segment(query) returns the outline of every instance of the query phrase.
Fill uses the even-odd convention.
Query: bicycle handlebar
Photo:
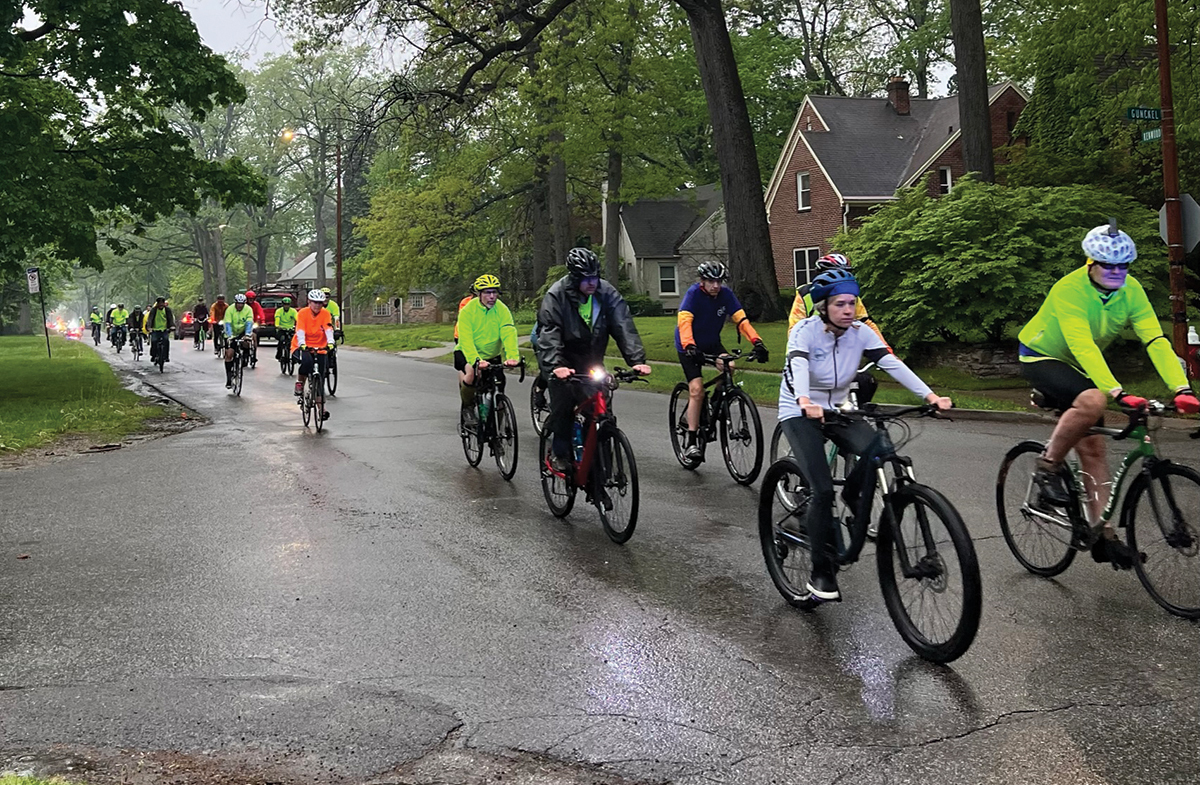
[[[875,404],[867,404],[865,408],[853,409],[840,409],[824,410],[826,414],[849,419],[853,417],[860,417],[874,420],[897,419],[912,414],[925,418],[950,420],[951,418],[944,416],[941,409],[932,403],[925,403],[920,405],[912,406],[893,411],[883,411]]]
[[[502,371],[506,368],[510,367],[502,363],[493,363],[489,361],[488,367],[483,369],[479,369],[479,363],[484,360],[481,358],[472,364],[476,371],[489,371],[494,368],[498,368]],[[526,376],[526,361],[523,356],[516,365],[511,367],[515,368],[519,369],[520,373],[518,382],[523,383]]]

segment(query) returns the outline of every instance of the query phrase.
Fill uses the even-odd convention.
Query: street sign
[[[30,294],[36,294],[40,292],[39,268],[35,267],[31,267],[26,269],[28,288]]]
[[[1184,238],[1183,239],[1185,253],[1191,252],[1200,242],[1200,204],[1189,194],[1182,194],[1180,197]],[[1159,222],[1160,236],[1167,243],[1166,220],[1166,210],[1165,205],[1159,210]]]
[[[1150,141],[1161,140],[1162,136],[1162,128],[1155,128],[1148,131],[1143,131],[1141,135],[1141,141],[1146,142]]]
[[[1132,107],[1127,109],[1127,119],[1132,120],[1153,120],[1158,121],[1162,119],[1161,114],[1161,110],[1156,108],[1140,107]]]

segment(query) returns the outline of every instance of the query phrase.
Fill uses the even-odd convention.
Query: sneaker
[[[233,385],[231,381],[227,381],[225,385],[226,390],[227,389],[231,389]]]
[[[1042,460],[1033,476],[1033,481],[1038,489],[1037,499],[1040,506],[1047,507],[1067,507],[1071,502],[1071,498],[1058,468]]]
[[[323,411],[321,417],[322,415],[322,421],[326,421],[326,420],[330,419],[330,412],[326,411]]]
[[[824,573],[813,571],[807,584],[807,590],[816,598],[825,601],[840,601],[841,597],[835,576],[831,573]]]
[[[547,408],[546,394],[543,390],[535,389],[533,393],[533,404],[535,408],[540,410]]]
[[[689,431],[685,433],[685,440],[684,459],[690,462],[699,462],[703,456],[703,452],[700,446],[697,432]]]
[[[551,453],[548,459],[548,464],[551,470],[556,473],[565,476],[572,471],[572,463],[570,459]]]
[[[1101,535],[1092,546],[1091,552],[1093,560],[1099,563],[1111,563],[1114,570],[1128,570],[1133,569],[1136,563],[1145,563],[1146,555],[1131,548],[1123,541]]]
[[[298,397],[302,396],[303,392],[303,383],[298,381],[294,386],[294,394]]]

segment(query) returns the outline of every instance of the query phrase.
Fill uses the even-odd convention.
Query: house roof
[[[657,199],[644,199],[623,207],[620,215],[637,257],[651,257],[664,258],[678,255],[678,248],[723,204],[717,183],[682,190],[670,196]]]
[[[796,128],[844,199],[891,198],[898,189],[920,173],[958,134],[958,95],[937,99],[910,99],[910,115],[897,115],[886,98],[855,98],[811,95],[807,100],[828,126],[828,131],[807,131]],[[989,87],[989,102],[1011,85],[1006,83]]]
[[[278,282],[313,280],[317,279],[316,260],[316,252],[311,252],[290,268],[282,273],[279,278]],[[325,253],[325,261],[326,277],[332,277],[336,275],[336,265],[332,249],[327,249]]]

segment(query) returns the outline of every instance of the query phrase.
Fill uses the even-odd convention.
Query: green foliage
[[[1037,310],[1054,281],[1084,262],[1080,243],[1087,230],[1115,216],[1138,245],[1137,278],[1160,306],[1167,293],[1166,252],[1157,235],[1157,215],[1128,197],[1083,185],[1054,188],[1014,187],[986,184],[964,177],[945,198],[931,198],[923,185],[904,191],[898,200],[873,213],[860,228],[838,234],[833,243],[854,260],[870,312],[893,344],[904,350],[928,340],[1000,341],[1008,330],[1027,321]]]

